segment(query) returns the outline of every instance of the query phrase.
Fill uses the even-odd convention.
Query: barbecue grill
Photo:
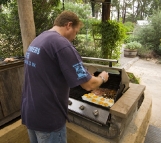
[[[116,64],[117,60],[113,60],[96,58],[87,57],[83,57],[83,60],[99,61],[108,62],[108,65],[103,65],[91,63],[84,63],[84,65],[91,74],[95,74],[93,75],[96,76],[103,71],[105,71],[109,73],[109,78],[107,82],[102,84],[99,88],[95,91],[87,91],[82,88],[79,86],[70,89],[69,102],[68,109],[69,117],[70,121],[75,123],[101,136],[108,138],[114,138],[118,136],[119,134],[119,128],[116,124],[111,121],[111,117],[110,110],[111,106],[103,106],[83,99],[82,97],[89,94],[93,93],[97,93],[97,90],[98,90],[101,95],[98,95],[105,100],[109,99],[114,101],[114,105],[129,87],[129,79],[124,69],[122,68],[112,67],[112,63],[115,62]]]

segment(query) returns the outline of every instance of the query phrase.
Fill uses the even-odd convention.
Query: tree
[[[161,55],[161,50],[159,46],[160,45],[161,33],[161,11],[160,11],[156,10],[158,11],[153,12],[153,14],[149,19],[149,24],[144,26],[138,27],[136,27],[134,31],[134,35],[137,39],[143,46],[145,48],[150,49],[156,52]]]
[[[33,11],[33,7],[32,3],[35,2],[37,2],[37,4],[41,3],[41,6],[39,10],[44,12],[44,9],[43,9],[46,4],[50,5],[54,6],[59,4],[60,0],[43,0],[39,1],[35,0],[31,1],[33,0],[17,0],[18,4],[18,9],[20,22],[21,32],[23,44],[24,53],[24,55],[28,47],[31,42],[35,37],[36,36],[35,25]],[[48,7],[46,7],[44,8],[48,9]]]
[[[117,15],[117,20],[119,23],[120,17],[120,1],[116,0],[113,0],[112,3],[112,5],[110,6],[115,7]]]
[[[3,6],[0,13],[0,47],[0,56],[3,58],[13,56],[22,56],[23,52],[22,40],[20,28],[18,12],[17,3],[16,1],[12,1],[12,2],[7,5],[8,6],[3,5]]]
[[[23,48],[24,56],[26,52],[28,47],[31,42],[35,37],[36,36],[35,27],[33,12],[32,0],[17,0],[18,6],[18,10],[20,22],[21,33],[23,45]]]
[[[0,0],[0,5],[9,3],[11,0]]]
[[[59,5],[59,0],[52,0],[48,1],[44,0],[32,0],[33,5],[34,17],[36,32],[36,36],[43,32],[44,31],[50,29],[53,25],[55,19],[60,12],[61,14],[62,8],[61,6],[57,8],[58,7],[54,7]]]
[[[54,18],[59,14],[61,10],[58,10],[53,7],[59,4],[59,0],[35,0],[25,3],[27,1],[20,2],[22,1],[13,0],[9,3],[8,3],[2,7],[0,14],[0,26],[1,24],[0,31],[0,36],[1,40],[0,41],[0,53],[2,57],[15,56],[22,56],[22,50],[20,49],[23,49],[24,55],[26,51],[28,46],[35,37],[36,33],[37,35],[39,34],[43,31],[48,29],[52,27],[53,25]],[[33,8],[34,10],[34,15],[33,12]],[[26,3],[27,7],[25,5]]]
[[[151,6],[150,6],[148,14],[151,15],[152,15],[154,10],[161,10],[161,0],[155,0],[151,1]]]

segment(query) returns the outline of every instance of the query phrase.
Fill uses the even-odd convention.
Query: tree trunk
[[[92,17],[95,17],[95,3],[93,2],[91,2],[92,13]]]
[[[125,3],[124,11],[123,18],[123,23],[125,23],[126,15],[126,5],[128,4]]]
[[[102,3],[102,22],[105,22],[106,20],[110,20],[110,15],[111,1],[109,0],[105,0],[105,3]]]
[[[118,5],[117,17],[117,20],[119,23],[120,19],[120,7]]]
[[[26,52],[28,47],[31,42],[35,37],[36,36],[35,27],[34,21],[33,12],[32,0],[17,0],[18,6],[18,10],[20,22],[21,33],[23,45],[23,48],[24,56]]]

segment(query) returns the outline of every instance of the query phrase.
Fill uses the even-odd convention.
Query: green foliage
[[[140,79],[135,77],[135,75],[134,74],[130,72],[126,72],[128,76],[131,83],[139,84],[140,83]]]
[[[16,1],[14,1],[8,5],[8,9],[5,10],[7,11],[6,13],[2,12],[0,14],[0,47],[0,56],[1,58],[5,57],[16,56],[21,56],[22,54],[22,42],[20,29],[18,13],[17,5]]]
[[[76,48],[81,56],[90,57],[101,57],[101,49],[99,48],[94,48],[93,36],[92,38],[90,35],[80,34],[78,35],[77,36],[77,37],[73,44],[77,47]]]
[[[78,3],[83,3],[83,0],[65,0],[65,2]]]
[[[135,31],[134,34],[136,36],[138,40],[146,49],[150,49],[155,51],[156,52],[161,55],[161,48],[159,47],[160,43],[161,35],[161,11],[155,11],[151,18],[149,20],[150,24],[148,25],[143,26],[139,27],[136,27],[134,31]]]
[[[40,33],[53,27],[53,24],[56,17],[59,13],[61,13],[62,10],[55,7],[56,6],[58,6],[60,1],[59,0],[51,1],[51,0],[48,2],[40,0],[33,0],[33,4],[34,18],[36,30],[36,35],[39,35]]]
[[[155,56],[154,57],[154,52],[151,50],[144,47],[141,47],[141,48],[137,50],[137,55],[141,58],[154,58]]]
[[[92,35],[92,29],[93,25],[92,27],[93,23],[100,21],[94,18],[87,18],[85,19],[80,20],[82,21],[84,26],[82,28],[80,32],[82,34],[87,34],[85,33],[89,32],[87,33]]]
[[[0,5],[3,4],[7,5],[10,1],[11,3],[11,0],[0,0]]]
[[[143,46],[138,42],[136,41],[132,41],[134,42],[126,43],[125,48],[128,49],[132,50],[139,49]]]
[[[136,37],[132,34],[129,35],[128,34],[124,40],[125,45],[127,43],[128,43],[132,42],[137,41],[137,37]]]
[[[134,28],[134,23],[130,22],[125,22],[124,25],[127,33],[128,32],[133,32]]]
[[[156,9],[161,10],[161,1],[159,0],[154,0],[152,1],[151,2],[151,6],[149,8],[148,14],[151,15],[153,15],[154,10],[158,10]]]
[[[23,54],[23,50],[21,34],[20,26],[19,21],[18,11],[18,7],[16,1],[17,0],[13,0],[7,5],[9,6],[4,7],[0,13],[0,58],[8,57],[13,56],[22,56]],[[34,17],[36,29],[36,33],[37,35],[41,33],[43,31],[49,29],[53,26],[53,22],[55,18],[61,11],[61,10],[54,7],[55,5],[56,7],[59,3],[59,0],[51,1],[51,0],[47,2],[48,1],[37,0],[33,0]]]
[[[101,55],[101,50],[98,46],[98,48],[95,48],[93,38],[91,35],[92,35],[92,24],[98,20],[94,18],[91,18],[91,6],[88,4],[76,3],[66,2],[65,5],[65,10],[69,10],[77,14],[83,23],[84,26],[81,29],[75,40],[73,42],[74,45],[80,54],[81,56],[94,57],[100,57]]]
[[[126,21],[127,21],[130,22],[128,21],[135,22],[137,21],[137,19],[136,15],[131,13],[131,14],[126,15]]]
[[[83,45],[87,43],[84,42],[82,42],[79,44],[80,45],[76,47],[76,48],[81,56],[88,57],[100,57],[101,50],[99,48],[95,49],[94,48],[89,46],[87,46]]]
[[[89,4],[84,4],[78,3],[68,2],[66,3],[65,4],[65,10],[69,10],[77,14],[80,19],[88,19],[90,17],[91,13],[91,8]]]
[[[91,8],[89,4],[81,4],[84,3],[80,1],[79,3],[73,2],[66,2],[65,5],[65,10],[69,10],[75,13],[76,13],[83,23],[84,26],[83,27],[80,32],[80,34],[87,34],[91,31],[92,27],[91,24],[93,20],[94,22],[94,19],[89,17],[91,16]]]
[[[134,37],[133,33],[134,27],[134,23],[130,22],[126,22],[125,21],[124,26],[126,30],[126,36],[124,40],[124,43],[128,43],[134,41],[136,41],[136,37]]]
[[[125,36],[126,31],[124,25],[121,23],[116,22],[116,21],[109,20],[105,22],[98,22],[94,24],[93,25],[93,31],[94,39],[99,40],[101,41],[99,46],[101,47],[102,57],[103,58],[111,59],[112,58],[118,59],[120,55],[120,47],[123,42],[123,38],[124,39],[126,35]]]

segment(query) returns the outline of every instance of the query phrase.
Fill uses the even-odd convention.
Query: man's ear
[[[72,22],[68,22],[67,25],[67,29],[71,28],[73,23]]]

